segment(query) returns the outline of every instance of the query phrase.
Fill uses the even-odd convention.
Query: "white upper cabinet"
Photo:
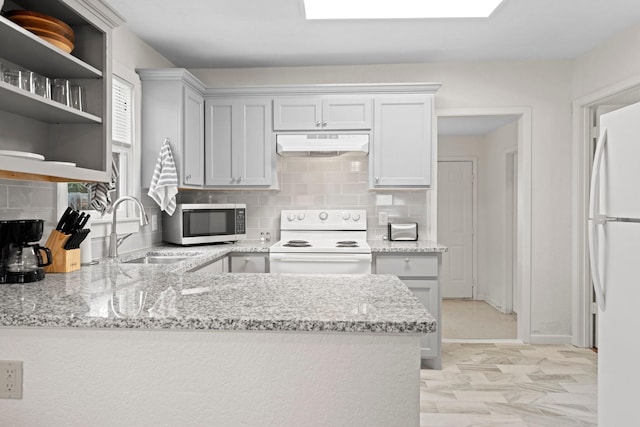
[[[342,96],[313,96],[277,97],[274,101],[274,130],[366,130],[371,129],[372,121],[372,97],[367,97],[346,95]]]
[[[410,187],[429,187],[431,183],[432,155],[432,148],[435,138],[433,122],[434,118],[434,94],[404,94],[395,96],[391,95],[382,95],[376,97],[374,105],[374,114],[375,118],[370,159],[370,184],[371,188]]]
[[[205,185],[209,187],[236,187],[271,186],[275,152],[271,129],[271,98],[233,97],[225,98],[208,97],[206,100],[205,135],[205,168],[206,172]]]
[[[200,82],[187,71],[183,69],[147,69],[137,70],[142,82],[142,172],[141,181],[143,189],[149,187],[160,149],[165,139],[169,139],[178,175],[179,188],[201,188],[204,184],[204,99],[203,94],[204,88]]]
[[[111,54],[110,49],[112,29],[121,23],[120,19],[109,9],[98,4],[87,6],[87,2],[75,0],[15,0],[6,3],[4,9],[22,9],[48,15],[64,21],[75,31],[75,48],[68,54],[0,15],[0,57],[5,67],[29,70],[51,79],[66,79],[84,89],[84,110],[82,111],[0,81],[0,149],[40,154],[45,157],[44,161],[0,155],[0,178],[57,181],[108,181],[111,169],[111,130],[110,126],[111,88]],[[62,164],[48,161],[67,162]]]

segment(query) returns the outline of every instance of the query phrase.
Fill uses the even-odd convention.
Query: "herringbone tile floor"
[[[597,354],[590,350],[563,345],[481,344],[443,343],[443,370],[421,370],[421,406],[420,425],[425,427],[438,426],[454,427],[505,426],[523,427],[540,426],[558,427],[567,426],[597,426]]]

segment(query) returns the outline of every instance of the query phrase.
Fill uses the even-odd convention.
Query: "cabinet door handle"
[[[410,263],[411,259],[410,261],[410,258],[405,258],[405,262],[408,263]]]
[[[323,120],[322,125],[324,128],[327,124],[327,122],[325,121],[324,122]]]
[[[250,258],[245,258],[245,262],[247,263],[250,262]]]
[[[316,121],[315,123],[316,127],[320,127],[321,126],[321,122],[320,121]]]
[[[378,183],[380,179],[380,177],[375,177],[375,182]]]
[[[191,180],[191,176],[190,174],[185,177],[185,181],[189,181]]]
[[[243,178],[242,177],[238,177],[237,180],[238,184],[239,183],[241,182]]]

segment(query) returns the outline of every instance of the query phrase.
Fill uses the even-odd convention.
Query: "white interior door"
[[[473,298],[473,211],[474,207],[473,192],[473,163],[469,161],[438,161],[438,240],[448,248],[448,252],[443,255],[441,280],[442,298]]]

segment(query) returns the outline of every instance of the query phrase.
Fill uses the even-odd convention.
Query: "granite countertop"
[[[193,268],[233,252],[268,253],[269,243],[245,241],[235,244],[190,247],[162,246],[123,255],[117,260],[106,259],[99,263],[70,273],[48,273],[43,281],[25,284],[0,284],[0,327],[55,327],[238,330],[350,332],[371,333],[426,333],[436,331],[436,321],[397,277],[388,275],[304,275],[282,274],[219,274],[188,272]],[[189,254],[188,260],[166,265],[146,265],[121,263],[127,260],[153,253]]]
[[[399,241],[377,240],[369,240],[368,243],[370,246],[373,254],[380,253],[405,253],[409,252],[426,253],[439,253],[446,252],[448,248],[435,242],[427,240],[409,241]]]

